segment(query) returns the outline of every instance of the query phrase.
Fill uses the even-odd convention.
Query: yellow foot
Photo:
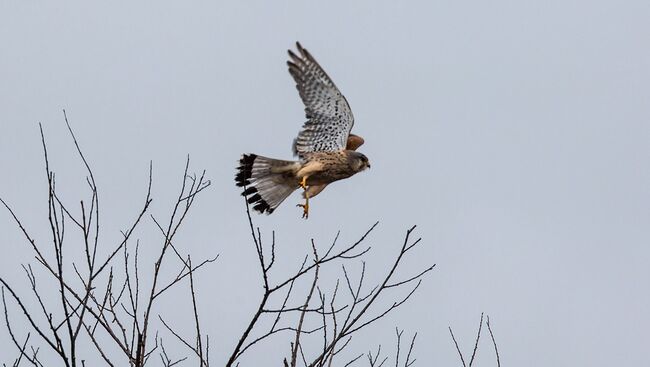
[[[298,207],[302,207],[303,209],[303,213],[302,218],[307,219],[308,219],[309,211],[309,204],[307,203],[303,204],[299,204],[295,205]]]
[[[301,188],[306,190],[307,186],[306,184],[307,180],[307,176],[304,176],[300,182],[300,186]]]

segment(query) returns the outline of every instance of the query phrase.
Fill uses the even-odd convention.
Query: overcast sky
[[[289,160],[291,143],[304,120],[303,108],[285,65],[286,51],[297,40],[310,50],[346,96],[356,117],[354,132],[367,139],[361,150],[372,162],[371,170],[333,185],[313,201],[309,221],[301,220],[296,193],[271,215],[253,218],[267,237],[274,230],[288,265],[300,261],[312,237],[323,248],[340,229],[343,243],[354,241],[376,220],[381,222],[370,240],[374,251],[368,259],[374,279],[396,254],[406,229],[416,223],[423,242],[402,273],[404,277],[434,262],[437,266],[411,301],[358,338],[354,349],[362,352],[381,343],[391,346],[395,326],[419,333],[416,354],[420,366],[459,366],[447,328],[452,325],[464,350],[469,351],[481,311],[489,313],[504,366],[639,366],[647,363],[650,298],[650,2],[644,1],[583,0],[543,1],[443,1],[371,1],[285,2],[251,1],[61,2],[0,2],[0,196],[11,203],[37,237],[47,241],[45,178],[37,122],[42,122],[62,195],[75,207],[85,192],[84,173],[66,130],[61,111],[64,107],[96,174],[102,201],[103,238],[111,244],[134,217],[145,195],[149,160],[154,165],[153,213],[164,218],[174,200],[188,153],[192,171],[206,170],[212,185],[200,198],[180,236],[184,245],[196,258],[220,254],[219,261],[197,278],[205,331],[211,333],[213,364],[221,365],[259,302],[261,283],[241,197],[233,181],[237,158],[246,151]],[[32,254],[7,213],[0,210],[0,276],[24,285],[21,263],[34,263]],[[480,366],[496,365],[487,338],[478,353]],[[11,356],[6,330],[1,331],[0,361],[8,362]],[[271,364],[265,353],[254,351],[244,365]],[[160,314],[174,310],[176,299],[161,300]],[[259,351],[289,350],[281,340]],[[154,240],[155,228],[149,220],[144,228]]]

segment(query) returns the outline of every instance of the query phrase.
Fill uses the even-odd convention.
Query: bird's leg
[[[307,176],[303,176],[303,177],[300,183],[300,187],[302,187],[304,191],[305,200],[305,204],[297,204],[298,207],[302,207],[303,209],[303,216],[301,216],[305,219],[308,219],[309,209],[309,195],[307,189],[306,183],[307,179]]]
[[[308,219],[309,211],[309,196],[306,190],[305,192],[305,204],[297,204],[298,207],[302,207],[303,209],[303,213],[302,218],[307,219]]]

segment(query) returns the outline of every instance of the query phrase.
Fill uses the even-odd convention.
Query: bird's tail
[[[265,157],[254,154],[244,154],[240,160],[240,164],[235,179],[237,186],[246,188],[241,194],[246,197],[249,204],[253,204],[253,208],[261,213],[265,213],[270,214],[294,191],[300,186],[295,177],[295,173],[300,167],[299,162],[279,160]]]

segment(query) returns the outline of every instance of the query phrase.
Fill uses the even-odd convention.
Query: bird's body
[[[297,44],[300,57],[290,51],[289,71],[296,82],[298,90],[305,106],[305,111],[308,119],[294,142],[293,151],[301,159],[297,161],[288,161],[269,158],[253,154],[243,154],[235,179],[238,186],[245,187],[243,194],[256,211],[269,214],[294,191],[300,187],[304,189],[305,204],[298,204],[304,208],[304,218],[308,215],[308,200],[321,192],[330,183],[347,178],[370,167],[368,159],[356,150],[365,141],[360,137],[349,133],[354,123],[352,113],[346,100],[331,80],[314,59],[304,48]]]
[[[300,181],[305,177],[307,186],[313,186],[326,185],[339,180],[347,178],[358,172],[360,166],[359,157],[352,151],[344,151],[336,152],[317,152],[309,153],[305,158],[305,162],[295,175]]]

